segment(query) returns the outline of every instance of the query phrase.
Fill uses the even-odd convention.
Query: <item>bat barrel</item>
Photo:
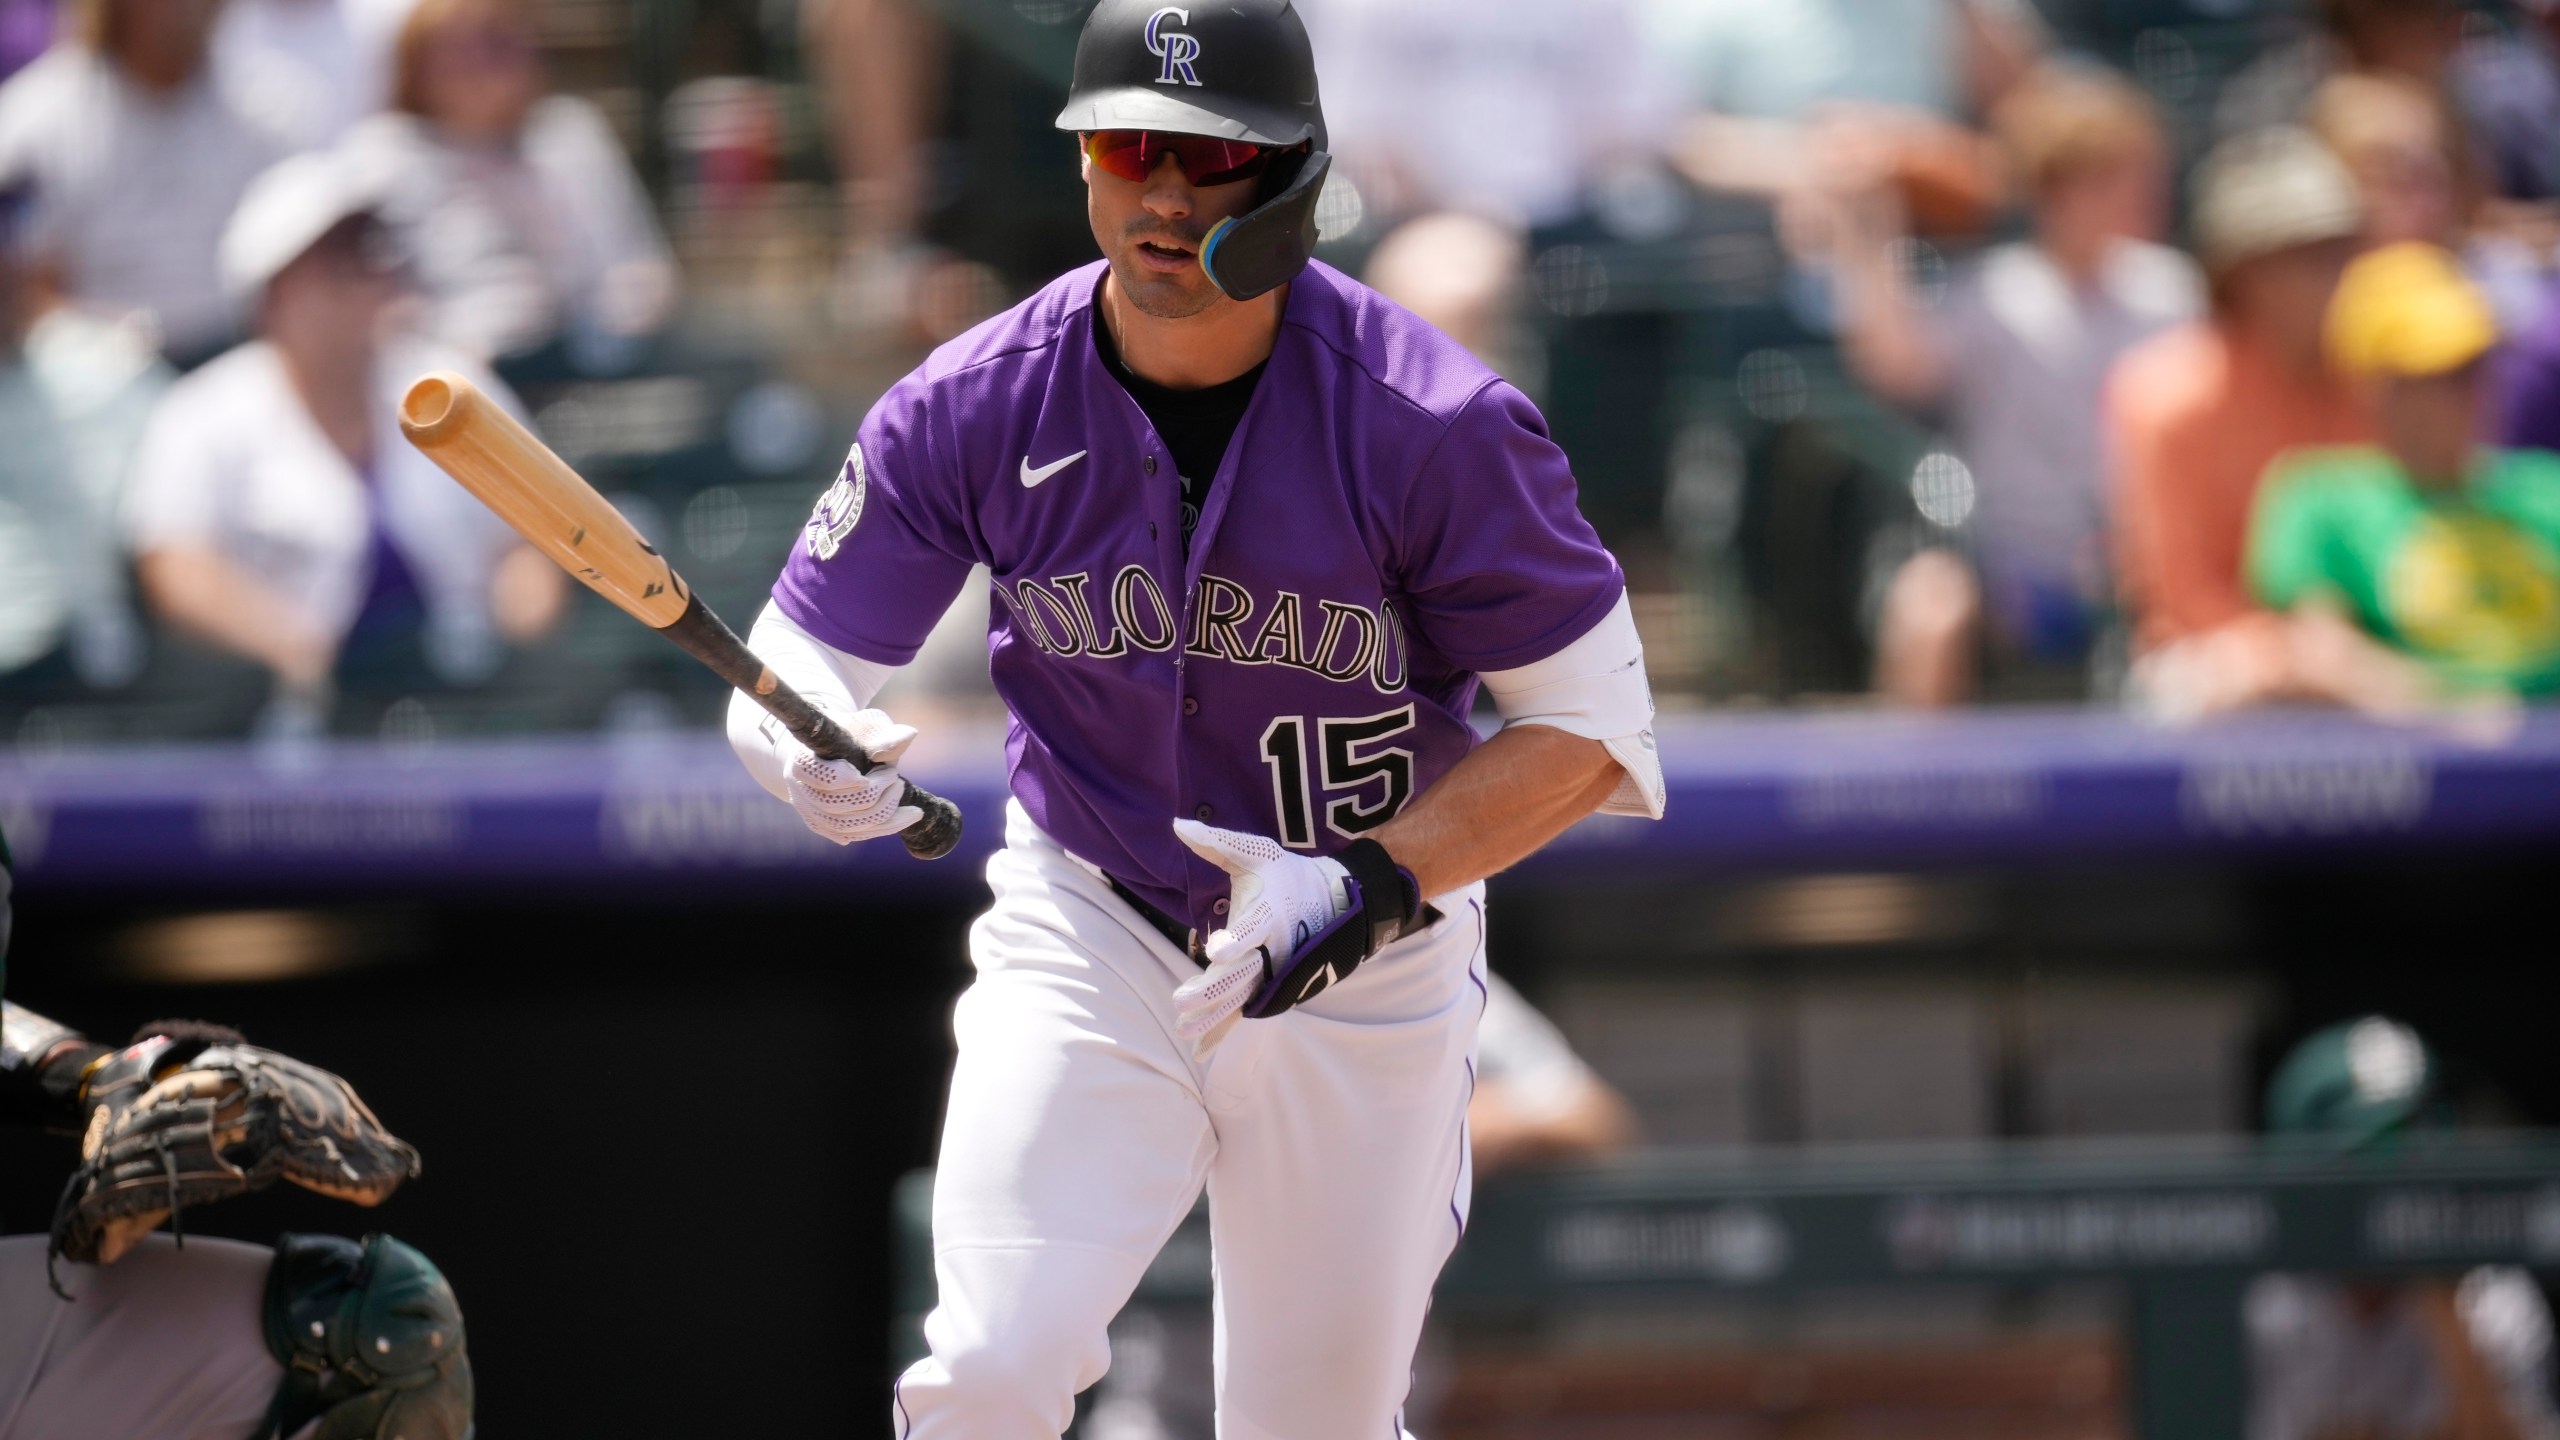
[[[404,435],[421,448],[446,440],[462,427],[476,393],[474,388],[445,372],[433,372],[417,380],[402,398],[399,420]]]
[[[441,370],[421,376],[406,390],[400,406],[401,430],[410,443],[471,492],[527,540],[574,577],[653,628],[665,628],[682,613],[689,593],[670,565],[623,516],[520,421],[462,374]]]
[[[438,370],[413,381],[400,404],[400,426],[407,439],[553,561],[617,606],[692,653],[729,684],[750,695],[820,753],[871,769],[870,759],[831,720],[777,681],[618,511],[505,409],[491,402],[467,376]],[[929,859],[948,852],[960,837],[960,815],[948,802],[910,784],[903,801],[924,811],[924,818],[902,836],[910,852]]]

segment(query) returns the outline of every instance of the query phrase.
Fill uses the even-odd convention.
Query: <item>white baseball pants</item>
[[[900,1440],[1056,1440],[1072,1419],[1074,1397],[1108,1369],[1107,1325],[1206,1184],[1215,1257],[1215,1363],[1220,1440],[1329,1440],[1406,1436],[1400,1414],[1432,1285],[1464,1225],[1470,1181],[1464,1121],[1483,994],[1484,916],[1481,884],[1437,899],[1443,920],[1373,956],[1354,976],[1279,1018],[1238,1022],[1204,1063],[1176,1033],[1171,995],[1195,967],[1011,805],[1005,847],[987,866],[995,902],[971,931],[976,980],[956,1006],[957,1053],[932,1208],[939,1303],[924,1325],[931,1353],[898,1380],[894,1418]]]

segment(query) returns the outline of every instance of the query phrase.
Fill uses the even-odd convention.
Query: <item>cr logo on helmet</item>
[[[1168,15],[1187,25],[1190,13],[1187,9],[1171,6],[1157,10],[1150,18],[1143,32],[1149,53],[1162,57],[1163,65],[1155,83],[1167,85],[1182,84],[1198,87],[1203,85],[1192,65],[1201,52],[1197,37],[1180,30],[1165,32],[1162,27]]]

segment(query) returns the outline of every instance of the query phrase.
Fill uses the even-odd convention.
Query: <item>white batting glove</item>
[[[773,720],[778,753],[783,757],[788,800],[808,828],[838,846],[894,834],[922,819],[922,810],[898,803],[906,785],[896,764],[918,732],[875,709],[865,709],[837,720],[842,729],[868,752],[874,763],[867,773],[848,761],[822,759]]]
[[[1272,839],[1181,819],[1172,822],[1177,836],[1196,854],[1225,870],[1232,878],[1227,926],[1209,934],[1203,946],[1207,969],[1175,991],[1178,1031],[1203,1052],[1223,1036],[1223,1027],[1351,907],[1347,869],[1336,860],[1290,853]]]

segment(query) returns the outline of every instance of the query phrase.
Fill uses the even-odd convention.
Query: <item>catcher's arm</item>
[[[81,1074],[89,1064],[112,1051],[69,1027],[12,1002],[0,1001],[0,1121],[76,1134],[77,1094]]]

